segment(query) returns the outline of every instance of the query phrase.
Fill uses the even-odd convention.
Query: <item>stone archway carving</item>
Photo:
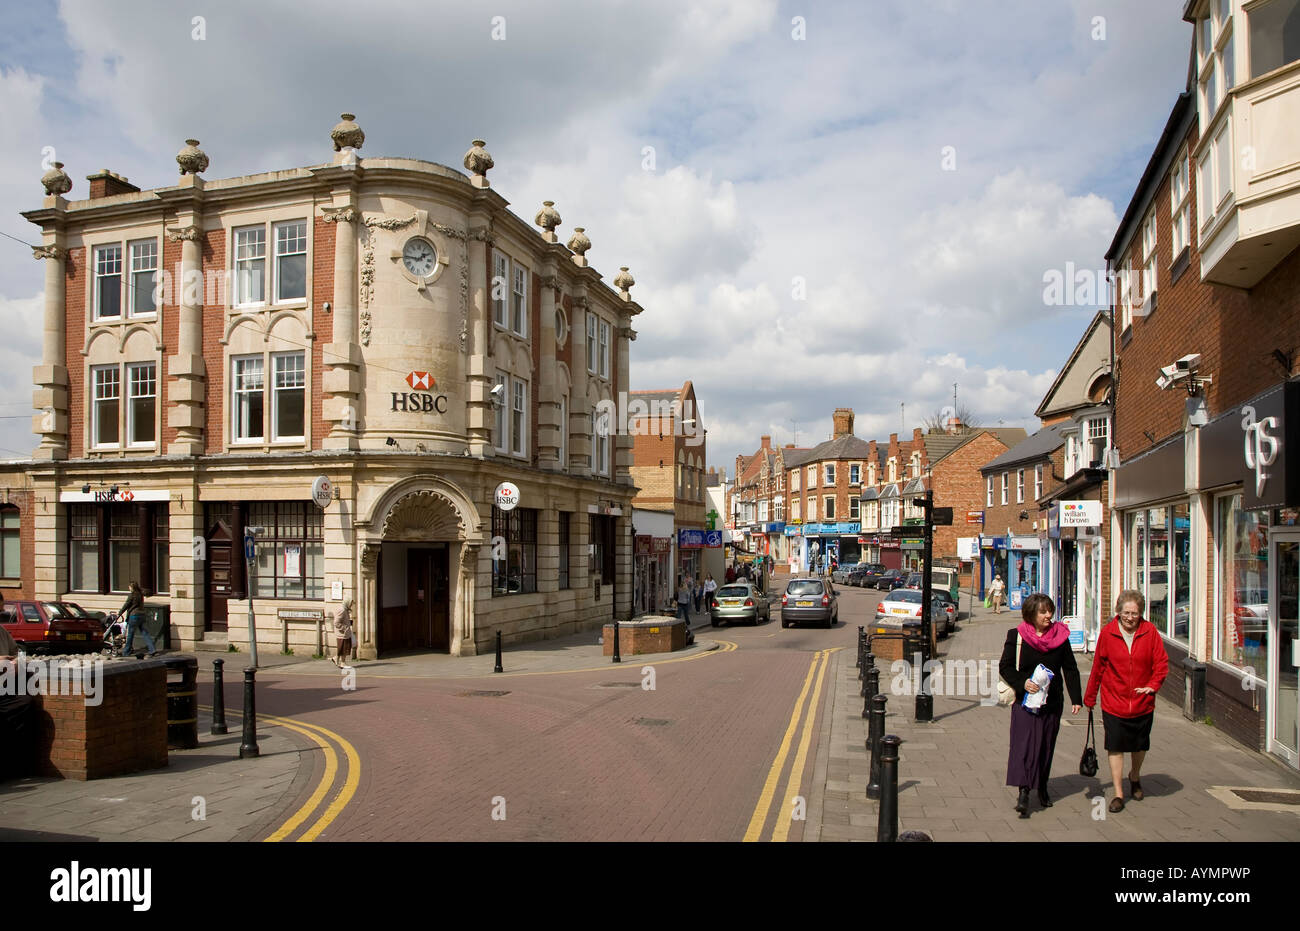
[[[423,490],[408,493],[399,498],[388,510],[382,526],[382,539],[388,541],[457,541],[465,538],[466,528],[457,508],[451,499],[435,491]]]

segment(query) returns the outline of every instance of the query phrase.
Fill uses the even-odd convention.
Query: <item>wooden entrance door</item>
[[[407,550],[407,603],[405,620],[397,634],[403,642],[390,644],[393,649],[424,649],[447,652],[450,644],[449,609],[448,548],[446,543],[432,547],[413,547]]]
[[[205,577],[205,612],[204,631],[226,632],[228,628],[228,616],[227,603],[232,593],[232,540],[229,525],[220,520],[210,531],[206,539],[207,554]]]

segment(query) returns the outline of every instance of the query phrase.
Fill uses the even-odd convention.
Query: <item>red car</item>
[[[13,601],[6,604],[0,622],[26,652],[34,653],[38,651],[60,653],[99,652],[102,648],[103,629],[101,624],[92,618],[79,618],[57,603],[41,601]]]

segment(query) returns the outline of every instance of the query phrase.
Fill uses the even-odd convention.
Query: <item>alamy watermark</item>
[[[92,708],[103,702],[104,661],[99,658],[82,660],[54,659],[50,660],[30,659],[21,653],[15,661],[0,663],[0,696],[9,697],[38,696],[83,696],[85,705]]]
[[[617,401],[607,399],[599,401],[595,406],[594,428],[598,436],[620,435],[641,436],[660,435],[685,436],[688,447],[703,444],[704,432],[692,401],[629,398],[627,391],[620,391]]]
[[[895,696],[914,696],[922,693],[927,675],[929,679],[929,694],[951,697],[978,697],[983,706],[997,705],[999,670],[997,663],[989,660],[930,660],[922,663],[921,653],[914,653],[912,662],[901,658],[890,665],[890,692]]]

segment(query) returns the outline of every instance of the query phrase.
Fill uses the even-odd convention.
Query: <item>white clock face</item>
[[[402,256],[405,267],[411,274],[421,278],[426,278],[433,274],[436,267],[436,251],[433,245],[426,239],[416,237],[408,240],[404,246]]]

